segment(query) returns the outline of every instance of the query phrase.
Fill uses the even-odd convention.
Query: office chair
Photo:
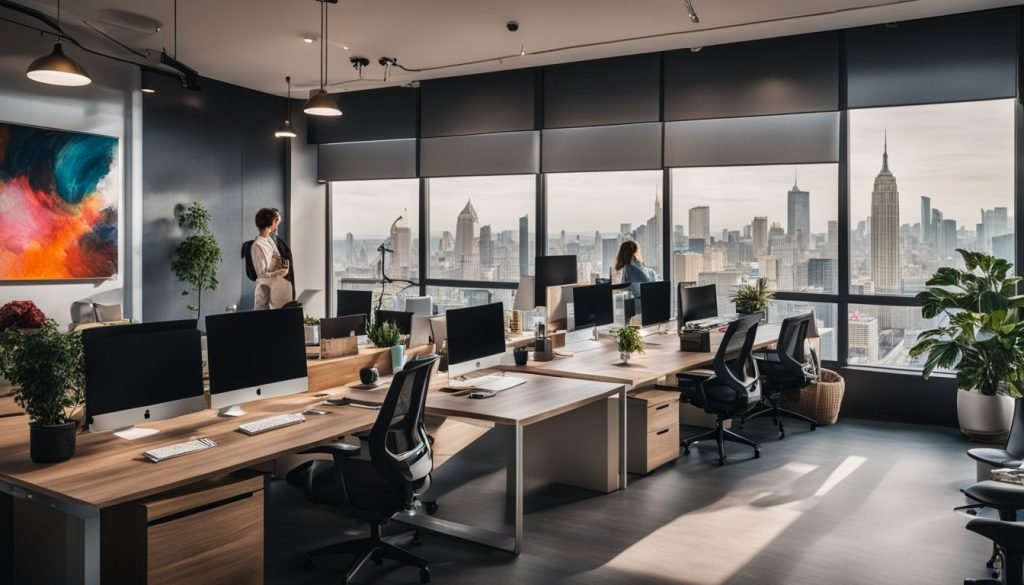
[[[974,502],[954,509],[960,511],[975,515],[979,509],[990,508],[996,511],[1000,520],[1006,522],[1014,522],[1017,517],[1018,511],[1024,509],[1024,487],[1009,483],[990,480],[984,480],[976,483],[961,490],[968,500]],[[993,568],[1001,553],[998,543],[994,542],[992,554],[987,563],[987,567]]]
[[[432,468],[432,448],[423,421],[425,402],[432,371],[439,356],[429,355],[411,359],[404,369],[395,373],[392,382],[368,439],[361,445],[336,442],[305,450],[304,454],[319,453],[332,455],[333,461],[309,461],[289,474],[288,482],[303,489],[312,502],[337,507],[344,515],[370,523],[370,538],[342,542],[307,552],[306,567],[312,569],[314,557],[351,553],[356,555],[343,581],[348,583],[368,559],[379,565],[385,557],[418,567],[422,584],[429,582],[431,577],[427,561],[383,539],[381,527],[399,512],[413,507],[418,495],[429,487]]]
[[[814,380],[813,366],[805,350],[805,343],[813,315],[811,313],[787,318],[782,323],[775,351],[754,355],[767,382],[761,406],[740,419],[741,424],[766,413],[770,413],[774,424],[778,427],[780,440],[786,436],[780,417],[785,417],[809,423],[812,431],[816,429],[818,423],[809,417],[780,407],[783,390],[802,388]]]
[[[964,581],[965,585],[1024,585],[1024,524],[984,518],[974,518],[966,525],[967,529],[980,535],[992,541],[997,548],[1003,560],[1002,567],[1003,580],[991,579],[980,580],[970,579]]]
[[[756,459],[760,456],[759,446],[752,441],[730,430],[724,429],[723,421],[741,416],[760,400],[760,383],[756,360],[752,360],[752,350],[760,315],[751,315],[730,323],[714,359],[712,372],[700,370],[676,374],[681,394],[708,413],[716,415],[716,429],[681,441],[684,448],[684,454],[688,454],[692,445],[700,441],[714,438],[718,447],[720,466],[725,464],[726,457],[724,441],[733,441],[753,447]]]
[[[1015,403],[1013,418],[1007,441],[1003,449],[989,448],[974,448],[967,451],[968,456],[976,461],[996,467],[1008,467],[1015,466],[1019,467],[1024,459],[1024,398],[1016,398]]]

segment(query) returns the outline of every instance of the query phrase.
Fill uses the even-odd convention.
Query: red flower
[[[0,332],[5,331],[10,328],[29,329],[37,328],[41,327],[46,319],[45,315],[36,306],[32,301],[12,301],[0,308]]]

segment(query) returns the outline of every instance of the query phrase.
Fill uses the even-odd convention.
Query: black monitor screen
[[[360,314],[371,315],[372,299],[373,295],[372,291],[337,290],[337,316],[342,316]]]
[[[504,310],[501,302],[458,309],[451,309],[446,312],[448,356],[449,364],[456,364],[475,360],[505,352],[504,319]]]
[[[535,295],[534,302],[536,306],[546,306],[546,293],[548,287],[569,284],[577,283],[577,260],[575,255],[563,255],[561,256],[536,256],[535,285]]]
[[[95,416],[195,397],[201,397],[203,393],[201,335],[192,320],[190,328],[176,328],[168,323],[145,324],[151,329],[139,326],[112,326],[87,330],[87,333],[102,330],[104,334],[82,335],[85,360],[86,420]]]
[[[391,322],[397,326],[401,334],[406,335],[410,334],[411,330],[412,317],[414,313],[410,312],[383,310],[378,310],[375,314],[375,323]]]
[[[208,357],[211,393],[219,393],[260,386],[271,383],[307,377],[303,316],[301,308],[288,309],[262,310],[206,316]]]
[[[644,283],[640,285],[641,292],[640,299],[642,327],[669,322],[671,318],[671,283],[667,281],[658,281],[656,282]]]
[[[366,335],[366,323],[367,315],[363,314],[358,314],[334,318],[326,318],[320,320],[320,337],[323,339],[333,339],[349,337],[354,331],[356,335]]]
[[[576,329],[587,327],[605,325],[613,322],[613,307],[612,290],[610,282],[595,285],[576,287],[572,289],[574,312],[574,325]]]
[[[682,287],[679,292],[679,319],[682,323],[711,318],[718,316],[716,285],[712,284],[700,286]]]

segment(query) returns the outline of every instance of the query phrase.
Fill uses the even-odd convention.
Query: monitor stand
[[[141,428],[133,426],[115,430],[113,435],[126,440],[135,440],[156,434],[160,432],[158,429],[146,428]]]
[[[222,408],[218,411],[218,416],[225,417],[236,417],[243,416],[245,413],[240,405],[233,405],[228,407]]]
[[[668,333],[666,323],[660,323],[650,328],[642,328],[639,333],[639,336],[646,339],[656,335],[663,335]],[[659,342],[649,340],[645,342],[649,345],[660,345]]]

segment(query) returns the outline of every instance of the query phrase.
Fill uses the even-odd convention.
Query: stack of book
[[[1024,468],[996,468],[991,473],[991,477],[993,480],[1020,485],[1024,485]]]

